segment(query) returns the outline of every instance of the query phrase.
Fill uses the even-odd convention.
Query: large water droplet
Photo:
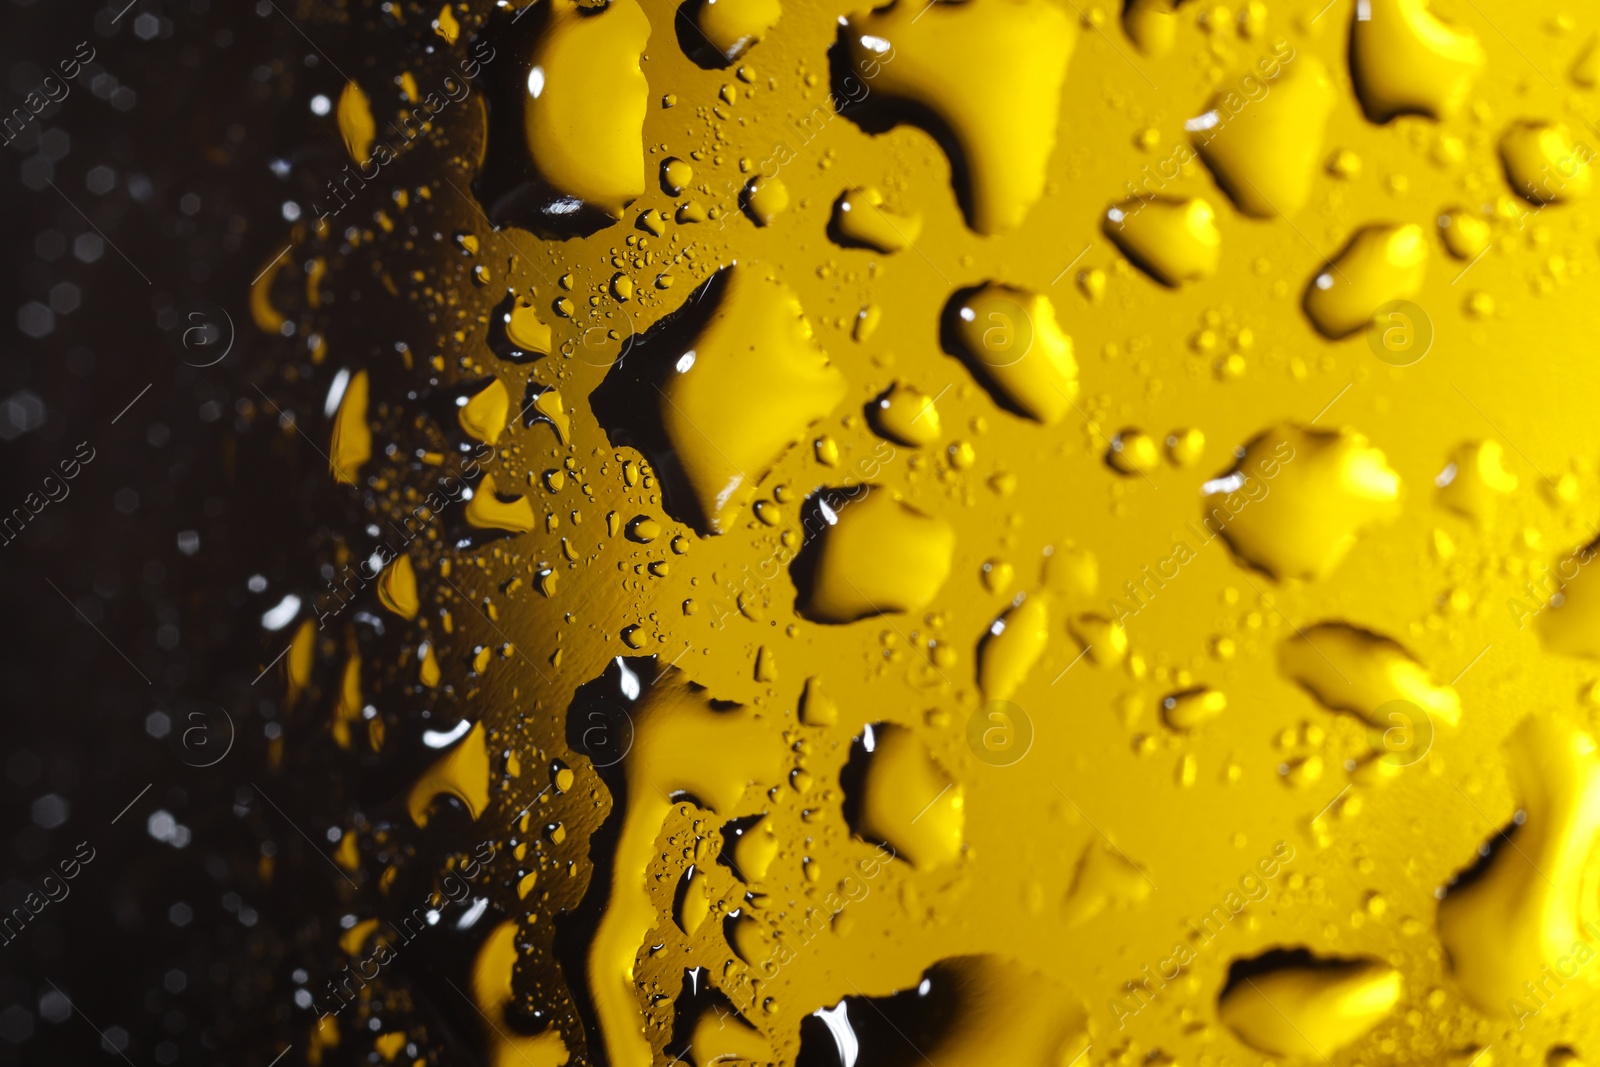
[[[874,114],[874,130],[910,120],[926,126],[946,144],[968,224],[980,234],[994,234],[1017,227],[1043,193],[1048,161],[1055,146],[1063,82],[1077,36],[1076,22],[1047,0],[1017,0],[916,3],[898,0],[887,6],[849,16],[841,28],[841,41],[856,79],[840,87],[839,98],[867,103]],[[882,97],[894,101],[890,107],[878,107]]]

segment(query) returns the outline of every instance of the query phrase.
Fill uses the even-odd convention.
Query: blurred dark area
[[[328,481],[318,445],[299,438],[274,405],[320,408],[320,398],[296,397],[277,371],[307,339],[267,336],[251,322],[250,285],[308,220],[314,180],[289,164],[309,145],[339,148],[330,106],[345,82],[333,61],[353,36],[340,6],[277,0],[122,0],[108,5],[0,0],[0,67],[4,72],[0,166],[7,299],[0,350],[0,579],[5,593],[4,738],[0,750],[0,1063],[271,1064],[305,1028],[289,960],[298,931],[336,879],[304,837],[327,832],[305,820],[301,799],[264,779],[284,686],[272,667],[293,632],[262,621],[316,573],[317,486]]]

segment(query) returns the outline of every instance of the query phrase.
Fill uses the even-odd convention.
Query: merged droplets
[[[723,269],[615,367],[612,441],[648,450],[669,512],[705,534],[733,530],[771,470],[851,393],[816,341],[793,291],[746,265]],[[652,1051],[634,962],[657,924],[661,893],[650,887],[663,824],[683,798],[727,818],[728,861],[746,885],[792,891],[769,804],[789,764],[765,711],[719,703],[671,669],[640,670],[629,706],[630,747],[613,771],[616,856],[597,867],[588,909],[597,919],[582,974],[608,1061],[643,1066]],[[841,51],[896,121],[925,121],[947,146],[970,226],[985,235],[1018,226],[1043,193],[1075,25],[1044,0],[897,3],[847,20]],[[634,0],[600,6],[549,0],[527,22],[541,22],[520,104],[523,135],[550,219],[592,211],[614,220],[644,191],[642,52],[650,29]],[[1236,466],[1205,484],[1205,520],[1243,563],[1285,580],[1327,576],[1368,528],[1396,512],[1400,479],[1361,435],[1282,425],[1246,444]],[[955,528],[875,484],[814,498],[823,517],[794,572],[802,615],[827,624],[922,610],[938,598],[954,559]],[[996,957],[965,957],[937,964],[915,990],[876,1000],[940,1063],[1075,1062],[1087,1043],[1081,1006],[1055,984]],[[1309,200],[1335,95],[1326,70],[1309,54],[1285,63],[1268,96],[1228,119],[1216,104],[1190,124],[1205,164],[1239,212],[1257,217],[1297,213]],[[1289,955],[1244,961],[1218,1005],[1223,1023],[1269,1056],[1307,1056],[1351,1044],[1394,1007],[1400,976],[1379,961]],[[991,281],[951,299],[943,339],[1000,407],[1045,426],[1069,414],[1080,390],[1072,345],[1044,294]],[[963,789],[915,730],[881,722],[864,735],[859,776],[844,783],[850,828],[922,871],[959,864],[967,852]],[[1436,20],[1420,3],[1361,0],[1350,43],[1352,70],[1369,117],[1457,112],[1481,58],[1472,39]],[[1345,622],[1312,625],[1280,646],[1282,670],[1324,705],[1385,726],[1384,705],[1400,700],[1453,724],[1461,701],[1398,643]],[[1096,584],[1090,566],[1010,602],[978,640],[976,684],[988,700],[1014,696],[1045,654],[1054,613],[1092,662],[1147,676],[1122,624],[1081,610]],[[1440,922],[1460,979],[1475,1000],[1502,992],[1493,976],[1550,957],[1568,903],[1587,900],[1568,879],[1551,898],[1505,873],[1469,918]],[[1304,309],[1319,332],[1341,338],[1366,327],[1377,304],[1417,293],[1427,246],[1417,226],[1366,228],[1314,279]],[[1138,269],[1171,288],[1215,276],[1222,238],[1206,200],[1159,197],[1117,204],[1104,230]],[[1539,747],[1540,766],[1558,769],[1529,810],[1549,813],[1547,838],[1518,836],[1565,873],[1594,832],[1592,743],[1568,738]],[[519,1037],[509,1014],[516,925],[503,924],[483,944],[472,985],[496,1063],[565,1061],[559,1037]],[[1579,149],[1561,126],[1519,122],[1500,143],[1508,182],[1536,205],[1576,197],[1589,177],[1565,166]],[[1083,848],[1061,911],[1072,929],[1148,900],[1150,883],[1133,860],[1096,838]],[[454,801],[475,819],[490,803],[485,728],[476,725],[415,784],[406,805],[419,826]],[[877,188],[849,188],[834,205],[830,238],[889,255],[921,239],[922,216],[890,208]],[[1439,504],[1481,522],[1517,484],[1492,441],[1458,448],[1437,483]],[[681,11],[724,64],[741,54],[778,22],[779,0],[704,0]],[[728,1012],[683,1005],[688,1060],[774,1059],[772,1044],[728,1004]],[[900,378],[866,408],[873,430],[898,445],[923,449],[942,434],[934,399]],[[1228,698],[1177,671],[1160,675],[1158,714],[1168,729],[1215,741]],[[507,492],[519,474],[487,474],[463,508],[469,526],[516,533],[535,527],[530,499]],[[364,374],[347,387],[330,442],[335,476],[350,482],[371,453]],[[1542,620],[1568,649],[1600,656],[1600,614],[1573,583]],[[462,434],[495,445],[508,427],[511,396],[495,378],[457,409]],[[1178,19],[1168,0],[1130,0],[1122,20],[1141,52],[1156,56],[1170,48]],[[1126,491],[1161,465],[1161,439],[1130,425],[1104,455]],[[677,877],[671,916],[687,936],[722,916],[703,866]],[[554,333],[528,301],[509,296],[499,324],[516,352],[550,354]],[[382,573],[375,592],[386,611],[409,621],[421,613],[411,557],[400,556]],[[667,543],[648,499],[612,515],[608,531],[628,553]],[[967,637],[1017,588],[1026,558],[1009,542],[982,569],[988,604]],[[1483,216],[1455,207],[1440,218],[1448,252],[1465,261],[1484,251],[1492,234]],[[754,966],[770,943],[769,925],[748,908],[722,926],[734,956]],[[739,200],[752,221],[766,226],[791,206],[782,181],[753,178]],[[841,710],[812,676],[797,706],[810,738],[828,735]],[[558,391],[539,390],[528,407],[568,446],[575,430]],[[346,747],[361,710],[358,657],[350,656],[337,717]],[[416,676],[437,687],[451,646],[433,634],[417,647]],[[352,158],[363,158],[372,135],[342,97],[338,121]],[[851,437],[833,425],[815,441],[819,464],[850,462]],[[1198,431],[1174,431],[1165,444],[1174,467],[1195,463],[1205,441]],[[854,293],[842,309],[865,342],[885,316]],[[777,515],[782,495],[758,505],[751,528],[760,538],[792,533]],[[623,269],[594,299],[637,302],[645,292]],[[756,680],[772,686],[783,645],[760,638]],[[697,179],[686,161],[663,165],[662,187],[679,194]],[[1095,269],[1079,285],[1091,305],[1122,298]],[[898,1062],[868,1031],[857,1019],[864,1063]],[[832,1034],[849,1031],[854,997],[827,1013]],[[647,210],[639,227],[660,239],[668,216]],[[1476,882],[1445,902],[1466,916]],[[550,596],[555,573],[543,563],[534,587]],[[952,471],[974,462],[966,445],[950,453]],[[966,416],[960,390],[944,414]],[[1135,694],[1148,715],[1152,690]]]
[[[654,452],[655,465],[668,480],[668,510],[705,533],[723,533],[750,501],[767,472],[800,440],[808,427],[834,409],[847,392],[847,382],[819,347],[793,290],[746,265],[727,266],[687,300],[680,317],[638,343],[595,395],[596,409],[614,422],[618,443],[635,443]]]
[[[1397,514],[1400,477],[1389,468],[1382,452],[1369,444],[1364,436],[1349,430],[1324,431],[1283,424],[1268,430],[1245,445],[1237,465],[1205,484],[1204,509],[1206,526],[1219,533],[1242,561],[1279,579],[1325,577],[1353,547],[1359,533],[1372,524]]]
[[[929,5],[898,0],[885,7],[849,16],[840,31],[853,72],[872,86],[873,99],[882,94],[926,110],[938,127],[932,132],[949,134],[960,155],[951,164],[963,186],[961,200],[970,226],[979,234],[995,234],[1018,227],[1044,191],[1048,161],[1055,147],[1062,88],[1077,32],[1074,20],[1046,0],[937,0]]]
[[[1585,951],[1593,955],[1600,940],[1600,911],[1595,906],[1593,874],[1600,855],[1600,759],[1592,736],[1541,711],[1524,719],[1507,742],[1519,816],[1505,832],[1511,836],[1473,867],[1473,877],[1447,894],[1439,905],[1438,928],[1455,980],[1471,1003],[1494,1015],[1518,1015],[1531,982],[1539,982],[1557,966],[1570,978],[1572,957]]]
[[[624,208],[645,191],[642,132],[648,87],[638,64],[651,28],[636,0],[613,0],[601,11],[587,9],[572,0],[549,0],[552,17],[531,57],[524,119],[530,158],[556,190],[619,219]]]
[[[521,97],[520,124],[492,117],[487,198],[490,217],[559,229],[569,227],[590,216],[603,221],[621,219],[624,209],[646,191],[643,132],[649,89],[639,63],[652,28],[637,0],[614,0],[602,7],[587,6],[574,0],[549,0],[527,9],[533,24],[521,84],[514,87]],[[518,153],[507,142],[520,133]],[[537,179],[530,181],[526,176],[530,166]]]
[[[887,612],[908,612],[922,609],[933,599],[948,577],[955,545],[955,531],[947,521],[921,513],[886,489],[861,484],[850,496],[822,494],[817,501],[826,525],[797,565],[797,575],[804,576],[799,611],[808,618],[825,623],[844,623]]]
[[[1472,85],[1487,60],[1474,34],[1444,22],[1430,11],[1427,0],[1359,0],[1351,24],[1349,50],[1352,79],[1357,96],[1368,119],[1381,124],[1401,115],[1417,114],[1436,119],[1450,118],[1462,108]]]
[[[1306,204],[1323,155],[1324,130],[1337,98],[1326,68],[1313,55],[1297,56],[1278,68],[1277,76],[1267,81],[1266,95],[1230,116],[1220,97],[1213,100],[1204,114],[1186,124],[1194,133],[1198,153],[1229,198],[1245,214],[1260,218],[1297,213]]]
[[[552,1027],[532,1035],[521,1032],[516,1011],[517,998],[513,989],[513,976],[518,957],[517,940],[519,922],[507,919],[495,927],[480,947],[473,964],[471,978],[472,1000],[485,1023],[483,1037],[487,1047],[486,1063],[493,1067],[559,1067],[569,1062],[569,1055],[558,1029]]]
[[[859,786],[848,799],[853,812],[852,827],[862,838],[887,845],[901,858],[920,870],[952,864],[960,857],[964,842],[964,792],[934,759],[926,744],[906,727],[891,723],[880,723],[870,728],[871,747],[860,756],[865,761],[859,777]]]
[[[887,997],[850,996],[831,1009],[817,1012],[802,1029],[801,1062],[852,1067],[904,1067],[931,1062],[943,1067],[989,1067],[996,1064],[1069,1066],[1089,1048],[1089,1016],[1081,1000],[1054,979],[994,954],[946,958],[927,970],[915,986]]]
[[[607,1060],[622,1067],[647,1067],[653,1061],[651,1048],[642,1031],[643,1016],[634,984],[635,957],[659,918],[647,885],[656,841],[676,794],[691,797],[700,808],[727,816],[749,787],[770,788],[781,783],[784,751],[779,736],[751,709],[715,701],[680,670],[633,659],[631,692],[635,696],[622,719],[631,731],[631,741],[622,752],[619,777],[615,779],[612,818],[618,820],[609,883],[598,878],[590,891],[598,920],[587,944],[587,984]],[[575,736],[590,728],[588,699],[581,691],[569,714]]]
[[[1279,659],[1281,670],[1330,710],[1353,712],[1374,727],[1387,728],[1393,725],[1385,706],[1400,700],[1452,727],[1460,721],[1461,707],[1459,695],[1449,686],[1435,681],[1428,670],[1397,642],[1385,636],[1344,622],[1322,622],[1308,627],[1282,643]]]

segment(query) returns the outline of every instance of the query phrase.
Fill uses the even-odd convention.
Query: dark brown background
[[[259,392],[294,340],[267,339],[249,323],[249,283],[288,241],[285,200],[309,207],[320,156],[339,150],[332,118],[311,113],[316,93],[337,101],[347,57],[353,35],[339,6],[245,0],[138,0],[101,5],[54,0],[3,0],[0,15],[3,110],[13,109],[85,40],[97,52],[62,102],[50,106],[0,156],[7,303],[0,317],[0,511],[9,515],[84,441],[95,451],[60,502],[50,503],[0,555],[6,610],[0,774],[0,901],[7,913],[82,841],[96,850],[61,902],[49,904],[0,955],[0,1063],[268,1064],[292,1041],[303,1046],[306,1018],[291,1005],[295,943],[326,937],[330,872],[281,849],[270,893],[249,869],[267,835],[253,790],[282,684],[252,682],[270,659],[259,618],[314,571],[314,480],[325,477],[320,458],[283,462],[301,443],[263,412]],[[179,311],[194,300],[225,310],[238,334],[226,359],[204,369],[217,349],[184,351]],[[164,810],[190,835],[183,849],[152,837],[149,820]],[[151,736],[148,717],[161,711],[171,724],[165,738]],[[227,757],[205,769],[229,739],[223,708],[238,734]],[[293,814],[311,805],[292,793],[272,798]],[[193,555],[179,551],[182,531],[199,534]],[[248,589],[250,575],[266,578],[263,592]]]

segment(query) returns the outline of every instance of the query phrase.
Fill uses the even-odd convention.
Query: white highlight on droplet
[[[275,632],[282,629],[292,621],[300,609],[302,601],[299,597],[293,594],[288,594],[278,604],[263,614],[261,618],[261,623],[264,629]]]
[[[422,736],[424,744],[431,748],[438,749],[446,747],[462,737],[471,729],[471,722],[463,720],[454,727],[447,731],[425,731]]]
[[[1242,472],[1236,471],[1211,480],[1204,483],[1201,488],[1202,493],[1206,495],[1217,493],[1229,494],[1237,491],[1245,485],[1246,477]]]
[[[465,930],[474,925],[487,909],[489,901],[486,897],[478,897],[472,905],[457,921],[456,926],[457,930]]]
[[[627,666],[622,657],[618,656],[614,659],[620,671],[620,687],[624,696],[630,700],[636,700],[642,691],[638,675]]]
[[[847,1004],[843,1000],[832,1009],[822,1008],[812,1014],[825,1023],[838,1048],[841,1067],[854,1067],[859,1054],[859,1043],[850,1024],[847,1013]]]
[[[349,383],[351,376],[350,371],[346,368],[341,368],[334,376],[324,403],[324,413],[326,417],[332,417],[336,411]]]

